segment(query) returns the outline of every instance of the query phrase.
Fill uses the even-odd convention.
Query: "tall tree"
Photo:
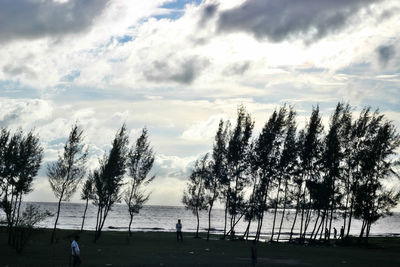
[[[396,206],[400,198],[400,191],[395,189],[388,189],[385,185],[385,181],[392,173],[392,169],[394,162],[391,158],[396,152],[400,145],[400,136],[396,131],[396,129],[392,122],[384,120],[383,116],[379,116],[378,112],[375,112],[374,117],[382,119],[378,120],[371,120],[378,123],[370,123],[361,160],[361,168],[362,178],[355,192],[355,216],[362,219],[362,225],[360,233],[360,239],[365,236],[365,242],[367,242],[372,224],[381,217],[390,214],[390,209]]]
[[[260,236],[263,222],[264,214],[267,210],[268,205],[267,204],[268,197],[272,183],[277,173],[277,167],[279,160],[282,130],[285,122],[285,118],[287,111],[285,106],[278,111],[275,110],[264,126],[257,140],[255,141],[254,148],[250,161],[251,171],[254,175],[258,176],[258,184],[254,190],[255,194],[252,198],[260,202],[256,206],[259,208],[256,212],[257,221],[256,240],[258,240]]]
[[[102,230],[108,214],[114,204],[120,202],[121,199],[120,190],[123,184],[123,177],[126,172],[126,166],[128,150],[128,138],[125,123],[117,133],[112,143],[112,147],[108,155],[105,155],[103,159],[100,162],[100,167],[93,172],[94,184],[94,194],[93,198],[94,200],[93,204],[98,207],[97,213],[95,233],[95,237],[94,241],[96,241],[100,238]]]
[[[156,176],[148,176],[148,175],[152,168],[154,161],[154,154],[149,142],[148,139],[147,129],[144,127],[140,136],[136,141],[136,145],[131,148],[129,152],[127,164],[129,171],[129,180],[128,184],[129,186],[125,192],[124,197],[125,202],[128,206],[128,210],[130,215],[129,228],[129,236],[132,236],[131,229],[131,225],[133,220],[133,216],[139,212],[145,202],[149,199],[150,193],[144,192],[143,187],[149,184]]]
[[[191,210],[194,215],[196,215],[197,220],[196,237],[197,239],[199,236],[199,211],[207,209],[207,202],[205,196],[205,181],[210,174],[208,158],[208,154],[207,154],[195,162],[195,166],[187,184],[187,188],[184,193],[182,200],[183,204],[184,204],[186,209]]]
[[[280,194],[282,190],[281,186],[284,175],[281,169],[285,168],[286,160],[285,158],[289,155],[283,155],[282,152],[288,153],[287,146],[286,137],[288,137],[288,130],[289,130],[286,126],[288,120],[294,120],[294,114],[292,108],[290,114],[291,118],[286,118],[287,111],[285,106],[280,109],[278,114],[278,118],[276,121],[273,132],[274,138],[272,145],[272,153],[271,155],[273,160],[271,162],[270,169],[272,170],[271,175],[272,181],[276,182],[276,196],[273,202],[274,210],[273,222],[271,234],[270,241],[273,241],[274,236],[275,232],[275,226],[277,214],[278,206],[280,202]]]
[[[211,227],[211,213],[215,202],[218,198],[224,185],[226,185],[228,181],[227,176],[226,160],[227,150],[228,124],[226,124],[221,120],[216,134],[213,149],[212,156],[212,160],[210,168],[210,175],[206,175],[205,184],[206,196],[205,196],[208,206],[208,223],[207,240],[209,240],[210,231]]]
[[[59,156],[57,161],[48,165],[47,172],[49,182],[55,196],[58,200],[57,212],[51,239],[51,243],[53,243],[55,239],[55,234],[60,212],[61,204],[62,201],[69,201],[72,196],[76,191],[77,187],[84,176],[86,172],[85,164],[86,164],[88,152],[83,143],[83,130],[80,130],[77,124],[73,125],[67,141],[65,145],[63,154]]]
[[[243,211],[245,206],[244,195],[244,190],[245,186],[248,182],[248,178],[245,174],[247,169],[249,166],[247,159],[247,157],[250,145],[250,140],[254,125],[251,117],[247,112],[244,106],[238,106],[236,125],[229,140],[227,155],[227,162],[230,185],[228,193],[229,205],[229,214],[231,215],[230,224],[231,229],[230,231],[234,233],[234,228],[237,222],[237,215]]]
[[[83,185],[81,193],[81,199],[84,200],[85,200],[85,207],[83,216],[82,221],[81,227],[81,231],[83,231],[86,214],[88,206],[89,200],[93,199],[94,187],[94,181],[93,176],[91,173],[88,178]]]
[[[279,172],[278,175],[281,176],[284,184],[283,189],[284,196],[283,197],[283,209],[278,234],[277,241],[279,241],[281,233],[284,218],[287,206],[291,202],[289,197],[290,191],[289,187],[292,181],[293,177],[297,175],[298,169],[298,149],[296,135],[297,129],[295,115],[296,117],[296,113],[293,108],[294,107],[290,107],[288,115],[285,122],[286,133],[283,150],[280,159],[278,169]]]
[[[311,218],[311,204],[312,200],[310,198],[307,186],[310,181],[314,181],[319,177],[321,153],[322,153],[322,143],[321,136],[323,129],[319,109],[319,105],[315,108],[313,108],[309,121],[304,132],[304,138],[300,139],[304,142],[299,154],[302,184],[299,202],[301,209],[300,234],[300,239],[303,241]]]
[[[345,155],[347,177],[346,186],[348,206],[348,218],[347,225],[343,226],[347,228],[346,233],[346,237],[348,237],[350,232],[354,212],[356,192],[359,190],[359,186],[363,178],[363,174],[361,172],[361,164],[367,142],[369,134],[374,127],[370,126],[378,125],[383,118],[382,116],[378,116],[377,113],[372,113],[370,108],[366,107],[361,111],[358,119],[352,124],[351,128],[349,144],[350,148]]]
[[[0,160],[1,168],[3,198],[1,204],[1,208],[5,211],[9,235],[9,245],[16,246],[16,228],[21,223],[20,210],[23,196],[32,191],[33,178],[36,176],[41,164],[43,153],[43,149],[39,143],[39,137],[35,135],[32,131],[25,135],[23,133],[21,129],[11,136],[8,130],[4,129],[0,135],[0,142],[3,146],[0,152],[2,159]]]
[[[330,240],[330,235],[331,231],[334,212],[337,206],[341,202],[340,200],[342,196],[339,190],[338,183],[339,179],[342,175],[342,167],[341,167],[344,156],[342,151],[343,141],[342,143],[343,138],[341,129],[344,125],[342,120],[343,112],[346,108],[344,104],[339,102],[337,105],[335,110],[331,117],[330,122],[330,126],[327,134],[324,140],[324,149],[322,157],[322,163],[324,170],[324,183],[326,184],[326,188],[328,188],[329,202],[329,211],[330,209],[328,232],[328,240]]]

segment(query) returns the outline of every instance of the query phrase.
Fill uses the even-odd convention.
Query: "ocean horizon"
[[[171,232],[175,231],[175,224],[179,218],[182,222],[184,232],[195,232],[197,224],[196,216],[182,206],[145,205],[140,212],[140,213],[134,216],[131,229],[133,231],[156,231]],[[58,221],[57,228],[62,229],[80,230],[85,207],[85,203],[77,203],[63,202],[61,206],[60,216]],[[400,212],[394,212],[392,216],[382,218],[372,225],[370,236],[400,236]],[[129,215],[126,204],[115,204],[106,220],[103,230],[122,231],[128,231]],[[212,210],[211,223],[211,233],[216,234],[222,234],[224,229],[224,209],[217,208]],[[93,205],[89,203],[84,226],[84,230],[95,230],[97,208]],[[281,236],[282,240],[288,239],[293,220],[294,213],[294,209],[289,209],[283,220]],[[267,240],[271,234],[273,216],[273,212],[266,212],[264,218],[261,238]],[[23,205],[30,204],[34,204],[39,206],[41,210],[47,210],[54,214],[57,212],[57,202],[24,202]],[[206,232],[208,228],[208,215],[207,211],[200,211],[200,223],[199,232]],[[54,228],[55,216],[46,219],[38,224],[37,227],[44,228]],[[243,235],[248,223],[242,220],[235,226],[235,231],[237,236]],[[353,219],[350,235],[358,235],[360,230],[361,224],[360,220]],[[340,217],[340,214],[336,214],[332,226],[339,230],[343,221]],[[277,235],[282,214],[282,210],[278,210],[275,231],[275,238]],[[254,235],[256,231],[256,223],[252,223],[250,229],[250,236]],[[299,230],[298,227],[295,227],[295,238]],[[0,213],[0,219],[4,221],[4,214]],[[312,220],[308,230],[312,232]]]

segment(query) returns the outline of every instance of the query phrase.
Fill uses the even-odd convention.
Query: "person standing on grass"
[[[337,230],[334,226],[333,230],[334,228],[334,239],[338,238],[337,237]]]
[[[182,242],[183,242],[182,227],[181,221],[182,220],[178,219],[178,223],[176,225],[177,238],[177,242],[181,241]]]
[[[74,240],[73,240],[71,244],[72,254],[72,265],[73,267],[77,267],[81,265],[80,253],[79,244],[78,246],[79,236],[77,235]]]

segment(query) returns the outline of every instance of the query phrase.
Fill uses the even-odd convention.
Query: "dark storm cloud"
[[[199,75],[204,68],[208,65],[208,61],[201,59],[197,57],[193,57],[177,62],[172,62],[167,60],[163,61],[159,60],[154,61],[151,65],[151,67],[144,71],[144,76],[148,81],[161,82],[174,82],[184,84],[191,84]]]
[[[279,42],[286,39],[295,38],[299,38],[309,42],[319,39],[346,26],[351,18],[357,14],[361,9],[366,8],[372,3],[377,2],[381,0],[248,0],[239,6],[220,13],[218,25],[220,31],[224,32],[243,31],[251,33],[257,38],[267,38],[272,41]]]
[[[94,18],[102,12],[109,0],[70,0],[64,3],[58,3],[51,0],[0,0],[0,42],[7,42],[16,39],[32,39],[47,36],[56,36],[79,32],[88,28],[92,23]]]
[[[201,18],[199,22],[199,25],[202,26],[212,18],[216,15],[218,9],[218,5],[216,4],[209,4],[205,6],[204,7],[202,11]]]
[[[394,57],[396,53],[395,49],[393,45],[382,45],[377,48],[378,58],[382,66],[386,66],[393,57]]]

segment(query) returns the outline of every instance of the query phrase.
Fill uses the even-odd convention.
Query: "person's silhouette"
[[[178,221],[176,225],[177,241],[178,243],[179,241],[183,242],[182,226],[181,221],[179,218]]]
[[[72,256],[72,266],[80,266],[81,264],[80,253],[79,244],[78,246],[79,237],[77,234],[71,244]]]
[[[338,238],[337,237],[337,230],[334,226],[333,230],[334,228],[334,239]]]

